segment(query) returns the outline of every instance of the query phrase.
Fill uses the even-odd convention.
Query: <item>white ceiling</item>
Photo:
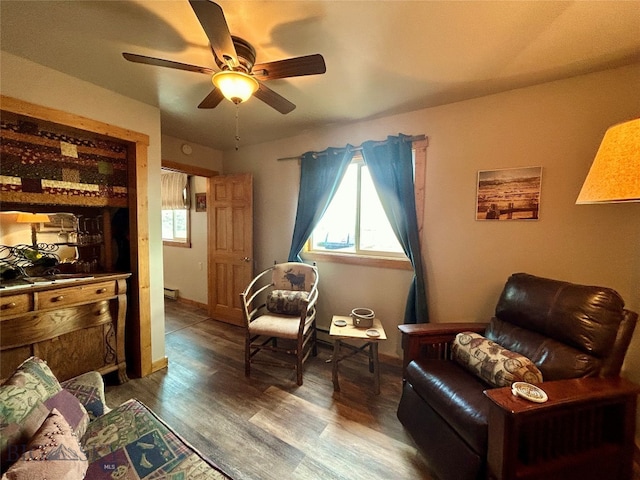
[[[231,33],[250,41],[257,51],[257,63],[316,53],[325,56],[327,74],[268,81],[266,85],[297,105],[297,109],[285,116],[254,98],[239,107],[241,144],[251,144],[295,135],[309,129],[425,108],[640,61],[640,1],[242,1],[220,0]],[[200,110],[196,107],[213,88],[207,75],[126,62],[120,54],[125,51],[216,69],[206,36],[187,0],[73,1],[22,1],[0,0],[0,49],[161,108],[162,133],[223,150],[235,145],[235,105],[225,100],[214,110]]]

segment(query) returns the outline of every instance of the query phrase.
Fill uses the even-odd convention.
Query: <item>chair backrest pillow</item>
[[[309,293],[305,291],[277,290],[273,290],[268,293],[266,303],[267,310],[273,313],[285,315],[300,315],[306,308]]]

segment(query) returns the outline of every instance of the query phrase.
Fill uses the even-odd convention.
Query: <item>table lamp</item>
[[[32,246],[37,250],[37,235],[36,224],[44,222],[49,222],[50,220],[49,216],[45,214],[35,213],[18,213],[16,223],[31,223],[31,234]]]
[[[640,118],[611,126],[606,132],[592,165],[576,201],[577,204],[620,203],[640,201]]]

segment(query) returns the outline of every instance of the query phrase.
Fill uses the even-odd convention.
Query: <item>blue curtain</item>
[[[429,322],[426,298],[426,286],[421,255],[415,201],[412,154],[412,144],[408,136],[389,136],[385,142],[367,141],[362,146],[363,156],[388,219],[405,253],[410,260],[414,270],[414,276],[409,292],[406,305],[404,323],[425,323]]]
[[[340,184],[353,155],[352,146],[345,148],[330,148],[320,153],[309,152],[302,155],[301,162],[300,187],[295,224],[288,261],[302,261],[299,254],[313,230],[324,214]]]

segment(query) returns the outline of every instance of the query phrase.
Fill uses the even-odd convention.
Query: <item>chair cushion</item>
[[[309,293],[305,291],[279,290],[273,290],[267,295],[266,306],[267,310],[273,313],[287,315],[300,315],[306,308]]]
[[[457,335],[452,345],[452,357],[458,363],[474,374],[496,387],[511,386],[513,382],[521,381],[532,383],[541,383],[543,379],[541,372],[530,359],[520,354],[511,351],[477,333],[471,332],[462,332]]]
[[[271,336],[281,338],[297,339],[300,323],[300,317],[294,317],[285,315],[271,314],[264,314],[251,321],[249,325],[249,331],[251,335],[258,335]],[[305,324],[304,333],[306,334],[315,317],[307,317]]]
[[[407,368],[406,377],[418,395],[426,401],[463,439],[473,450],[483,455],[487,451],[488,428],[488,416],[491,402],[483,393],[489,386],[478,377],[473,375],[455,362],[447,360],[421,359],[410,362]]]

